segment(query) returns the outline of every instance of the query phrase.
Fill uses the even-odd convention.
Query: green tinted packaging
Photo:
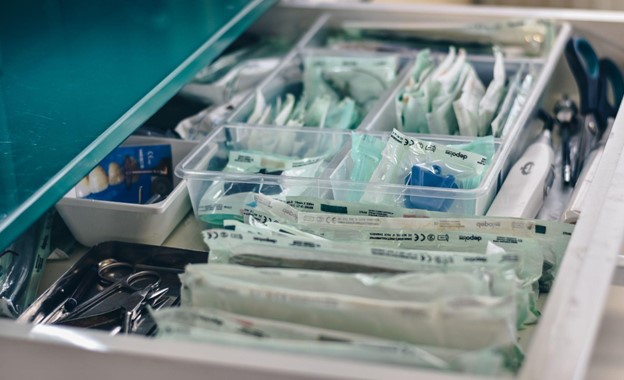
[[[501,347],[492,347],[476,351],[468,351],[434,347],[418,346],[396,341],[384,340],[365,335],[354,334],[302,325],[252,317],[245,315],[230,313],[215,309],[182,306],[178,308],[168,308],[151,313],[159,326],[158,339],[181,340],[222,344],[238,347],[248,347],[269,350],[362,360],[370,362],[388,363],[447,371],[452,371],[488,375],[504,375],[509,373],[504,363],[513,355],[513,348]]]
[[[266,279],[271,275],[252,268],[239,266],[210,264],[202,266],[189,265],[180,277],[182,283],[186,290],[182,295],[184,304],[199,307],[211,307],[230,312],[293,323],[299,323],[312,326],[374,336],[384,339],[401,340],[409,343],[468,350],[481,349],[496,345],[515,345],[516,297],[463,296],[439,298],[429,302],[420,302],[380,299],[322,291],[307,291],[283,287]]]

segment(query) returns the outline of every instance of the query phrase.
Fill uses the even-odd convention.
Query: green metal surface
[[[59,199],[110,151],[177,92],[200,69],[211,61],[276,1],[270,0],[235,0],[219,1],[199,0],[177,1],[173,0],[105,1],[57,0],[37,1],[8,0],[0,2],[0,249],[6,246]]]

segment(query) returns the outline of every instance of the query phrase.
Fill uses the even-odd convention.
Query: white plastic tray
[[[59,213],[76,239],[85,246],[92,246],[102,242],[114,240],[128,242],[160,245],[166,238],[189,210],[190,205],[186,183],[174,176],[174,189],[164,200],[151,204],[134,204],[78,198],[73,188],[57,203],[56,208]],[[174,167],[196,146],[196,142],[192,142],[174,139],[130,136],[122,145],[149,145],[170,144],[172,149],[172,159]]]

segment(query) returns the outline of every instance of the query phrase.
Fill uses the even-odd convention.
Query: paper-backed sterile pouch
[[[400,210],[393,214],[391,209],[384,212],[361,209],[359,213],[355,209],[350,213],[345,213],[348,203],[335,203],[326,208],[335,212],[320,212],[324,201],[315,200],[311,198],[299,197],[292,204],[297,205],[298,209],[277,199],[261,195],[256,195],[256,209],[248,211],[251,218],[260,223],[279,223],[288,225],[289,233],[296,235],[310,234],[334,241],[364,241],[369,244],[415,249],[427,249],[453,251],[463,251],[481,253],[487,250],[489,240],[512,253],[524,254],[534,267],[541,265],[543,269],[540,281],[540,291],[545,292],[549,291],[570,239],[574,226],[558,222],[512,218],[484,217],[440,217],[443,213],[424,212],[428,214],[403,214]],[[404,217],[387,217],[387,215],[399,215]],[[318,212],[308,212],[302,210],[313,210]],[[280,227],[272,229],[279,232]]]
[[[240,253],[246,250],[250,253],[259,246],[265,246],[271,249],[298,249],[302,252],[306,251],[314,253],[343,253],[349,256],[357,258],[385,258],[400,259],[405,259],[407,266],[410,262],[419,265],[455,265],[469,262],[461,258],[468,257],[475,257],[474,262],[481,263],[491,260],[507,261],[514,265],[518,276],[523,283],[531,284],[537,281],[542,273],[543,259],[541,255],[528,255],[521,251],[510,252],[492,243],[486,242],[481,251],[474,248],[474,252],[470,253],[466,250],[454,249],[454,244],[441,245],[436,249],[407,249],[378,246],[363,242],[357,242],[351,243],[338,241],[310,239],[298,236],[289,236],[285,234],[273,236],[262,236],[221,229],[202,230],[204,241],[210,250],[210,262],[231,262],[230,258],[234,252]],[[396,267],[388,267],[395,271],[403,271],[408,270],[400,265]],[[445,250],[441,249],[442,245],[450,248]],[[450,260],[451,264],[446,262]]]
[[[217,226],[222,225],[223,220],[232,219],[243,220],[242,210],[245,206],[254,202],[253,193],[284,197],[288,195],[301,195],[307,190],[307,186],[291,186],[284,188],[279,184],[251,179],[247,181],[238,181],[234,179],[230,181],[224,180],[214,181],[201,197],[198,207],[198,217],[205,222]],[[232,150],[229,154],[228,162],[223,171],[224,173],[247,174],[263,173],[278,176],[314,178],[323,168],[326,163],[327,156],[321,156],[306,158],[291,157],[254,151]]]
[[[515,341],[516,310],[515,297],[465,296],[444,297],[428,302],[420,302],[380,299],[322,291],[305,291],[283,287],[275,283],[270,284],[252,276],[261,274],[257,269],[240,266],[210,264],[201,266],[189,265],[180,277],[183,287],[182,304],[197,307],[209,307],[240,314],[360,334],[364,334],[386,339],[405,341],[409,343],[469,350],[486,348],[495,345],[513,345]]]
[[[230,313],[215,309],[182,306],[178,308],[165,308],[151,313],[158,326],[158,339],[195,341],[286,352],[336,357],[433,369],[485,375],[505,375],[516,369],[521,359],[521,354],[513,347],[492,347],[481,350],[470,351],[415,345],[397,341],[386,340],[364,335],[355,334],[292,323],[271,320]]]
[[[434,61],[431,56],[430,50],[426,49],[418,53],[410,76],[408,82],[402,92],[397,96],[396,103],[396,108],[398,123],[403,131],[415,133],[429,133],[426,115],[429,109],[429,103],[428,94],[424,91],[423,86],[429,75],[434,69]]]
[[[472,178],[482,176],[487,166],[487,158],[481,155],[433,142],[422,141],[405,135],[394,128],[382,153],[382,158],[371,177],[370,183],[361,199],[362,203],[368,203],[390,205],[403,204],[403,194],[389,194],[375,190],[380,183],[404,185],[414,166],[418,166],[435,172],[434,167],[440,170],[437,174],[454,176],[457,185],[462,189],[464,182],[471,182]]]
[[[296,210],[306,212],[320,212],[332,214],[360,215],[364,216],[387,217],[415,217],[422,218],[437,217],[454,216],[450,213],[430,211],[429,210],[413,209],[389,205],[377,204],[367,204],[356,202],[339,201],[302,196],[286,196],[286,203]]]
[[[329,96],[334,103],[346,97],[353,99],[364,110],[370,109],[372,105],[394,81],[399,64],[399,57],[394,55],[382,56],[327,56],[310,54],[305,57],[304,62],[303,84],[305,97],[309,99],[315,99],[325,95]]]
[[[494,49],[494,55],[495,59],[493,75],[493,79],[490,83],[484,95],[480,100],[478,111],[478,136],[484,136],[491,133],[491,123],[494,118],[504,96],[506,77],[503,54],[499,49]]]
[[[541,291],[548,291],[562,261],[574,228],[573,225],[558,222],[512,218],[485,217],[459,218],[386,218],[351,215],[333,215],[328,218],[327,214],[300,212],[296,224],[302,230],[331,240],[344,241],[364,240],[373,243],[409,248],[455,250],[446,245],[456,238],[465,242],[464,248],[471,252],[482,250],[487,241],[491,241],[511,252],[521,253],[525,250],[527,255],[535,256],[531,248],[536,248],[543,253],[544,268],[540,286]],[[414,231],[410,236],[408,231]]]
[[[532,266],[546,269],[547,276],[545,280],[552,281],[550,274],[555,265],[556,255],[549,245],[536,239],[499,234],[468,231],[442,230],[436,228],[415,230],[411,228],[380,228],[361,225],[356,228],[342,228],[329,225],[324,227],[316,226],[304,226],[300,224],[300,230],[320,236],[331,241],[338,242],[364,243],[369,245],[405,249],[415,249],[435,251],[485,253],[492,242],[507,252],[522,255]]]
[[[541,263],[535,264],[526,257],[507,253],[495,246],[490,247],[487,254],[458,252],[449,252],[397,249],[369,246],[365,244],[350,244],[319,240],[298,236],[288,236],[284,234],[252,234],[235,231],[217,230],[207,230],[203,232],[205,242],[210,250],[210,263],[224,263],[260,267],[271,267],[316,270],[350,273],[457,272],[473,272],[482,270],[493,273],[503,271],[507,277],[512,270],[512,277],[517,278],[518,326],[534,322],[539,315],[536,305],[537,296],[536,285],[541,275]],[[506,281],[495,281],[493,287],[496,295],[509,295],[509,289]]]

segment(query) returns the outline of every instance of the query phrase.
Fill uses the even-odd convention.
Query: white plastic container
[[[86,246],[92,246],[105,241],[118,241],[159,245],[163,242],[189,210],[190,206],[186,182],[174,176],[174,189],[164,200],[151,204],[136,204],[78,198],[73,188],[57,203],[56,208],[59,213],[78,242]],[[154,145],[171,144],[174,168],[198,143],[174,139],[132,136],[121,145]]]

